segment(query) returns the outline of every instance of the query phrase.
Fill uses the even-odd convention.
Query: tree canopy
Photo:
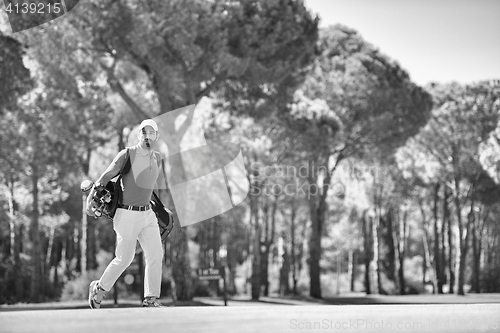
[[[0,111],[0,115],[6,107],[11,106],[16,102],[16,99],[28,91],[33,87],[33,83],[30,72],[25,66],[23,62],[23,57],[25,53],[25,50],[22,44],[17,40],[11,37],[3,35],[0,30]]]

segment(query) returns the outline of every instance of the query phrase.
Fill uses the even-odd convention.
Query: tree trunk
[[[307,227],[307,220],[305,220],[307,219],[301,220],[302,229],[302,233],[299,237],[300,240],[297,245],[298,250],[297,255],[296,263],[297,269],[297,278],[294,282],[294,286],[295,294],[298,294],[298,290],[297,287],[299,278],[303,268],[303,261],[305,249],[305,243]]]
[[[290,291],[290,287],[289,280],[291,267],[290,262],[290,255],[288,249],[289,243],[287,235],[285,231],[283,231],[282,236],[282,244],[283,244],[282,248],[283,252],[282,261],[282,265],[280,269],[280,295],[289,295],[291,290]]]
[[[307,178],[308,182],[308,200],[311,219],[311,234],[308,245],[309,251],[309,258],[308,262],[309,266],[310,286],[310,296],[318,299],[322,299],[321,284],[321,271],[320,262],[322,254],[322,236],[326,210],[327,206],[326,200],[333,170],[324,176],[321,185],[318,185],[319,176],[317,171],[315,171],[316,166],[313,161],[309,161],[309,174]],[[322,166],[324,170],[330,170],[328,162],[330,156],[327,154],[321,156],[318,160],[323,162],[317,166]]]
[[[123,133],[124,129],[125,128],[121,127],[117,129],[118,141],[118,151],[120,151],[126,148],[126,141],[125,141]]]
[[[297,215],[297,208],[295,204],[295,197],[293,197],[290,207],[291,211],[291,228],[290,232],[291,244],[290,254],[291,260],[292,280],[293,284],[292,287],[292,291],[294,295],[298,295],[298,280],[302,265],[301,261],[303,254],[303,240],[305,239],[305,235],[299,236],[302,241],[297,242],[297,223],[296,219]],[[304,226],[303,231],[305,232],[306,228]]]
[[[448,208],[448,203],[449,195],[446,185],[444,186],[443,207],[443,216],[441,226],[440,238],[441,248],[441,257],[440,261],[441,265],[441,272],[442,282],[444,286],[448,281],[446,272],[446,268],[449,267],[449,261],[447,265],[446,255],[447,257],[446,236],[448,221],[450,218],[450,214]]]
[[[212,262],[211,266],[215,268],[221,267],[221,263],[219,259],[220,241],[220,234],[218,226],[219,217],[217,216],[211,219],[210,226],[211,226],[210,245],[212,256]],[[219,285],[219,280],[213,280],[214,286],[218,296],[222,296],[222,291]]]
[[[42,297],[47,294],[46,293],[46,288],[48,284],[50,274],[50,270],[48,269],[48,265],[46,265],[46,260],[47,260],[46,256],[47,252],[47,245],[48,241],[40,231],[41,237],[41,243],[40,247],[41,251],[40,255],[41,265],[41,279],[42,279],[40,283],[41,287],[40,290],[40,294]]]
[[[82,220],[80,245],[81,255],[80,263],[81,271],[84,275],[87,271],[87,249],[88,221],[88,217],[85,210],[86,208],[86,196],[84,193],[82,196],[82,202],[83,206],[82,213]]]
[[[269,218],[269,207],[267,202],[263,206],[264,226],[264,237],[261,241],[261,288],[263,288],[263,293],[265,297],[269,296],[269,282],[268,278],[269,262],[269,253],[270,249],[269,238],[270,223]]]
[[[13,275],[14,285],[16,297],[16,301],[20,301],[23,297],[22,296],[22,284],[21,265],[20,256],[21,246],[20,239],[22,236],[22,225],[18,229],[16,226],[16,213],[14,195],[14,187],[15,183],[12,174],[7,184],[9,191],[8,208],[9,206],[10,246],[9,252],[13,262]]]
[[[386,235],[387,249],[386,259],[387,263],[386,270],[388,279],[396,283],[396,271],[397,263],[396,248],[398,240],[397,235],[394,224],[394,214],[399,221],[398,213],[394,211],[394,210],[391,206],[387,212],[386,217],[384,220],[386,225],[387,231]]]
[[[477,293],[481,293],[481,286],[482,270],[484,266],[484,249],[483,244],[484,236],[483,238],[484,231],[491,208],[487,207],[483,218],[477,219],[478,223],[473,225],[478,225],[473,232],[473,239],[476,243],[473,248],[475,251],[473,258],[474,258],[474,267],[473,276],[475,276],[475,283],[474,288]]]
[[[261,290],[261,253],[260,244],[261,246],[260,237],[261,237],[259,215],[258,201],[258,197],[254,196],[251,200],[251,206],[253,221],[254,230],[253,237],[252,252],[253,256],[252,267],[251,285],[252,285],[251,291],[251,295],[253,300],[258,300],[260,296]]]
[[[87,231],[88,229],[87,238],[87,270],[94,270],[98,268],[97,259],[97,247],[96,226],[97,220],[93,218],[87,220]]]
[[[474,219],[474,202],[472,202],[469,214],[467,220],[465,233],[465,237],[463,237],[464,231],[459,233],[463,235],[460,239],[460,246],[459,261],[457,278],[457,295],[465,295],[464,287],[465,281],[465,270],[467,254],[469,245],[470,229]]]
[[[25,292],[23,289],[23,284],[24,280],[21,273],[22,265],[20,257],[20,254],[22,250],[22,244],[21,244],[24,234],[24,230],[25,228],[23,224],[21,224],[18,229],[16,235],[14,253],[14,262],[13,273],[15,288],[17,299],[19,302],[25,298]]]
[[[342,265],[343,257],[343,251],[341,248],[339,252],[337,255],[337,263],[336,267],[337,277],[337,289],[336,294],[338,295],[340,294],[341,284]]]
[[[70,219],[68,226],[68,235],[67,242],[65,260],[66,258],[66,269],[65,274],[68,280],[72,279],[72,275],[76,269],[77,263],[79,261],[78,252],[79,245],[78,240],[79,229],[75,220]]]
[[[309,264],[310,286],[310,296],[316,298],[321,298],[320,263],[321,253],[322,249],[321,244],[321,238],[323,222],[323,210],[316,208],[316,205],[312,204],[311,211],[311,236],[309,240]]]
[[[453,241],[452,218],[449,216],[447,220],[447,224],[448,257],[448,266],[449,272],[448,270],[449,278],[449,293],[452,294],[454,293],[455,275],[455,267],[454,263],[455,263],[453,255]],[[446,187],[445,197],[449,197],[450,196],[448,187]],[[447,201],[445,201],[447,210],[449,213],[449,207]]]
[[[259,174],[259,170],[253,169],[250,193],[250,207],[251,223],[253,224],[252,255],[253,258],[252,263],[251,288],[251,296],[253,300],[258,300],[260,296],[261,290],[261,243],[260,241],[261,237],[259,211],[259,196],[261,187],[258,180]],[[253,151],[253,157],[254,161],[257,161],[256,153]]]
[[[406,294],[406,286],[404,274],[404,260],[406,256],[407,240],[409,237],[408,233],[407,216],[407,211],[405,211],[403,216],[402,225],[402,229],[400,233],[400,240],[398,243],[398,252],[399,264],[398,275],[400,291],[401,296]]]
[[[463,243],[463,232],[462,213],[462,209],[459,196],[460,192],[460,182],[458,178],[459,177],[455,177],[454,182],[454,196],[455,210],[457,218],[457,222],[459,233],[458,237],[457,252],[458,263],[456,265],[456,277],[458,278],[460,270],[461,264],[460,265],[463,248],[462,249]],[[460,290],[462,290],[459,285],[460,281],[457,281],[457,293],[460,294]]]
[[[167,206],[171,207],[174,214],[174,218],[175,224],[172,233],[169,237],[171,241],[170,245],[172,274],[171,274],[173,281],[172,285],[175,295],[174,299],[181,301],[188,301],[192,299],[193,295],[193,286],[188,244],[188,230],[189,226],[181,227],[177,215],[174,204]],[[168,202],[172,200],[170,191],[168,191]]]
[[[477,234],[477,229],[476,225],[477,223],[477,219],[472,225],[472,236],[473,266],[472,275],[471,292],[480,293],[479,275],[480,269],[480,260],[481,260],[480,256],[481,252],[480,245],[480,240]]]
[[[174,250],[173,239],[169,236],[166,243],[164,248],[166,252],[167,248],[166,244],[167,246],[168,244],[168,253],[164,253],[164,254],[170,258],[170,274],[171,294],[172,300],[174,303],[177,302],[177,290],[176,281],[174,275],[174,268],[172,263],[174,262]],[[172,230],[172,234],[173,232],[175,230]]]
[[[11,258],[14,258],[15,249],[16,245],[16,231],[15,216],[15,212],[14,205],[15,207],[14,196],[14,181],[12,175],[7,182],[7,186],[9,189],[8,208],[9,206],[9,233],[10,237],[9,248],[9,253]]]
[[[353,292],[355,291],[355,279],[356,275],[355,268],[355,255],[353,250],[349,248],[348,255],[348,274],[350,285],[350,291]]]
[[[422,285],[425,289],[425,287],[427,283],[427,266],[428,260],[426,248],[425,249],[426,246],[425,241],[426,243],[426,239],[425,235],[422,235],[422,243],[424,250],[423,258],[422,263]]]
[[[477,284],[476,288],[478,293],[482,292],[481,287],[482,274],[482,270],[485,266],[484,247],[484,230],[488,220],[490,211],[490,207],[487,207],[484,217],[481,219],[481,223],[477,231],[477,251],[474,261],[477,265],[475,274],[477,275]]]
[[[79,260],[81,272],[86,274],[87,270],[87,257],[88,253],[87,249],[88,221],[88,217],[86,213],[86,195],[82,193],[82,208],[81,231],[78,233],[81,235],[80,242],[80,256]],[[90,160],[91,150],[89,146],[86,152],[86,154],[80,161],[85,180],[86,178],[87,180],[90,166]]]
[[[435,275],[436,274],[432,274],[432,278],[430,276],[432,272],[430,268],[432,267],[431,261],[429,241],[428,232],[427,228],[428,224],[422,200],[419,200],[420,209],[422,217],[422,240],[424,252],[423,267],[423,284],[425,288],[427,282],[432,280],[433,294],[435,294],[437,285],[437,281]],[[429,275],[429,278],[426,276]],[[426,273],[429,272],[429,274]]]
[[[371,232],[370,233],[371,227],[367,221],[366,210],[362,215],[362,226],[364,245],[364,267],[365,265],[364,280],[365,290],[366,294],[371,294],[371,289],[370,268],[372,259]]]
[[[229,276],[228,283],[229,281],[229,287],[228,289],[230,294],[237,294],[236,283],[236,264],[235,259],[232,258],[231,252],[228,252],[227,257],[227,265]]]
[[[372,224],[373,250],[373,271],[375,272],[375,276],[376,282],[375,280],[374,286],[376,286],[376,290],[373,291],[378,294],[386,294],[382,286],[381,279],[381,255],[379,237],[380,221],[380,217],[376,217],[374,222],[372,218]]]
[[[74,255],[72,259],[76,259],[75,262],[75,266],[71,268],[72,272],[70,272],[70,275],[76,271],[81,272],[81,243],[82,231],[80,223],[75,223],[74,228],[73,238],[74,244],[73,243],[74,251]]]
[[[175,281],[176,299],[180,301],[188,301],[192,299],[193,295],[193,287],[189,257],[188,240],[187,229],[190,226],[184,227],[180,227],[178,220],[172,232],[172,245],[171,249],[173,262],[172,263],[172,274]]]
[[[42,269],[39,227],[39,209],[38,186],[38,167],[36,163],[31,164],[32,170],[31,180],[32,182],[32,191],[33,205],[31,227],[32,250],[31,253],[33,272],[31,276],[31,284],[30,297],[33,302],[41,302]]]
[[[45,265],[50,268],[52,261],[53,253],[52,255],[54,243],[55,227],[51,227],[49,233],[49,239],[47,249],[46,260]]]
[[[438,212],[439,195],[440,183],[436,183],[434,189],[434,200],[433,213],[434,223],[433,227],[434,235],[434,248],[433,252],[434,256],[434,264],[437,283],[437,292],[442,295],[443,291],[443,283],[441,263],[441,257],[440,238],[438,224],[439,221]]]
[[[53,269],[52,285],[55,290],[59,287],[59,265],[61,261],[61,256],[62,246],[63,244],[60,239],[55,239],[55,243],[53,251],[53,258],[51,262]]]
[[[297,285],[298,281],[297,276],[297,267],[296,246],[295,242],[296,236],[296,225],[295,221],[296,215],[296,209],[295,204],[294,206],[295,201],[293,201],[291,207],[291,263],[292,274],[293,288],[293,294],[296,295],[298,294]]]
[[[262,266],[263,269],[262,274],[263,274],[262,278],[264,289],[264,295],[269,297],[269,285],[270,287],[269,278],[269,269],[270,257],[271,251],[274,245],[275,234],[276,230],[276,217],[278,202],[278,198],[276,195],[272,205],[270,220],[271,219],[269,227],[269,218],[267,210],[266,213],[266,224],[265,229],[266,231],[264,243],[265,246],[264,255]]]

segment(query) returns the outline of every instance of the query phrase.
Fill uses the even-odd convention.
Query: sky
[[[481,80],[500,79],[500,0],[305,0],[306,7],[312,12],[320,17],[320,28],[339,23],[357,30],[366,41],[378,47],[380,51],[396,61],[409,73],[412,80],[418,84],[424,85],[430,82],[439,82],[444,83],[455,81],[464,84],[476,82]]]

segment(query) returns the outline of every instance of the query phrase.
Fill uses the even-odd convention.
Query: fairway
[[[0,313],[0,325],[2,333],[19,332],[55,333],[78,332],[176,332],[201,332],[208,333],[231,332],[401,332],[491,332],[500,331],[500,304],[456,304],[440,305],[364,305],[326,306],[288,306],[284,305],[262,306],[218,307],[166,307],[157,309],[145,308],[130,308],[104,309],[97,311],[82,309],[30,311],[10,311]]]

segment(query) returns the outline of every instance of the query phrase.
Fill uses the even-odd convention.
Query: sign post
[[[225,272],[225,267],[223,266],[220,268],[214,268],[210,267],[210,268],[199,269],[197,270],[198,274],[198,278],[201,280],[218,280],[223,279],[224,301],[224,306],[227,306],[227,292]]]
[[[224,302],[224,306],[227,306],[227,295],[226,278],[226,273],[225,266],[221,266],[222,275],[223,283],[223,288]]]

